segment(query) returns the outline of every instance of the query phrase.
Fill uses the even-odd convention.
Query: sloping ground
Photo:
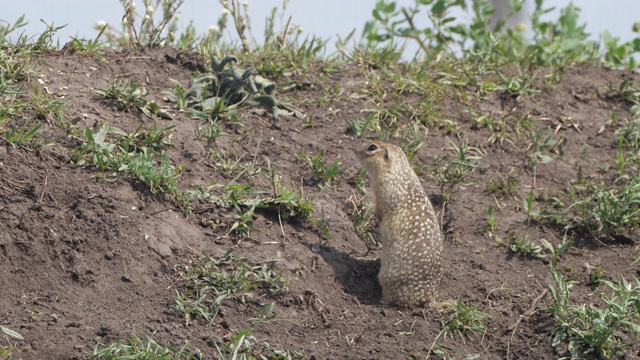
[[[170,140],[174,147],[166,150],[173,164],[186,166],[177,186],[184,190],[229,183],[240,171],[223,171],[209,151],[232,148],[242,163],[251,164],[251,169],[272,167],[285,186],[318,196],[313,202],[316,217],[327,223],[331,238],[325,237],[314,222],[281,221],[274,213],[256,211],[248,238],[227,235],[236,213],[203,200],[193,200],[191,212],[184,214],[168,196],[150,194],[139,182],[125,175],[106,182],[93,167],[77,167],[71,160],[82,135],[61,138],[56,144],[31,151],[8,145],[0,147],[0,228],[1,324],[23,335],[10,359],[86,359],[98,343],[107,344],[131,334],[134,328],[153,335],[156,342],[200,353],[210,359],[240,330],[249,329],[260,306],[274,301],[277,320],[252,327],[256,341],[269,343],[271,348],[302,352],[304,358],[347,359],[424,358],[432,346],[454,358],[476,353],[482,358],[554,358],[567,355],[566,345],[551,347],[554,318],[542,309],[554,304],[545,290],[553,282],[548,263],[499,247],[488,235],[487,211],[492,205],[499,228],[560,244],[564,232],[546,223],[529,222],[521,201],[533,190],[537,209],[542,195],[565,189],[579,173],[595,182],[610,185],[615,178],[616,126],[603,127],[615,109],[618,122],[631,118],[629,102],[605,94],[624,80],[638,83],[637,74],[583,66],[571,67],[558,85],[537,87],[542,91],[517,100],[497,91],[475,96],[478,89],[470,87],[437,95],[437,115],[422,120],[430,131],[412,161],[430,168],[436,156],[456,156],[448,138],[458,141],[440,119],[452,120],[455,131],[486,155],[445,204],[430,172],[423,173],[424,185],[444,220],[446,240],[441,300],[459,299],[490,315],[485,334],[477,333],[474,341],[441,333],[442,323],[449,315],[433,309],[406,310],[380,304],[381,292],[375,276],[379,267],[376,256],[352,230],[353,201],[364,197],[354,184],[359,168],[353,151],[360,142],[344,121],[367,117],[369,110],[399,102],[396,94],[388,95],[389,104],[375,104],[368,76],[382,75],[382,70],[347,63],[329,71],[319,66],[308,78],[292,77],[299,83],[311,83],[279,94],[278,98],[298,107],[312,124],[284,115],[275,123],[244,108],[238,111],[239,122],[224,122],[224,133],[214,144],[194,140],[194,131],[205,123],[172,108],[173,120],[153,120],[140,113],[116,111],[93,91],[109,87],[114,79],[132,79],[148,88],[150,99],[164,105],[162,92],[173,90],[172,78],[187,86],[198,60],[168,48],[136,53],[107,53],[104,59],[52,52],[36,59],[40,73],[32,75],[20,84],[26,90],[39,83],[52,98],[64,101],[64,119],[77,119],[73,129],[96,128],[105,121],[130,133],[138,128],[174,126]],[[288,293],[254,299],[246,306],[231,299],[224,303],[218,316],[210,322],[197,319],[187,320],[172,307],[176,290],[182,286],[177,273],[205,254],[221,255],[230,248],[238,255],[269,260],[273,270],[291,278]],[[592,269],[605,268],[604,277],[615,280],[619,272],[629,279],[637,272],[630,266],[636,256],[636,232],[621,237],[600,242],[575,232],[573,245],[559,260],[558,268],[577,281],[572,290],[571,302],[600,304],[601,293],[610,294],[606,287],[587,286]],[[563,155],[548,163],[529,166],[534,152],[511,126],[518,118],[529,119],[530,128],[550,129],[551,139],[563,139]],[[346,170],[332,187],[321,189],[311,181],[312,171],[296,157],[303,151],[314,153],[322,147],[327,164],[338,160]],[[490,178],[501,179],[516,178],[521,182],[514,195],[492,194],[484,188]],[[478,115],[507,119],[504,141],[488,142],[496,132],[475,122]],[[255,183],[255,189],[273,192],[271,182],[263,175],[249,171],[239,179]],[[65,133],[61,128],[42,119],[48,139]],[[400,94],[410,104],[432,94]],[[405,126],[400,126],[396,136],[387,139],[400,143]],[[638,355],[638,345],[626,349],[630,359]],[[363,203],[372,204],[371,194],[367,194]]]

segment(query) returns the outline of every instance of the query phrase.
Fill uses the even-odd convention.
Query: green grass
[[[255,258],[237,257],[231,249],[221,256],[204,256],[194,263],[183,267],[179,270],[179,279],[183,285],[181,290],[176,290],[174,307],[185,319],[187,323],[199,319],[209,322],[215,319],[223,302],[234,300],[248,307],[252,307],[267,295],[274,296],[287,292],[289,279],[271,269],[272,260],[259,260]],[[269,314],[274,314],[273,309]]]
[[[77,139],[82,142],[75,150],[74,158],[77,165],[81,166],[90,165],[102,172],[105,179],[112,179],[125,174],[130,175],[145,185],[151,193],[165,193],[171,195],[175,195],[177,191],[176,182],[182,171],[182,167],[173,166],[165,151],[171,147],[169,136],[173,126],[158,130],[155,124],[147,131],[141,130],[142,124],[135,132],[128,134],[120,129],[109,126],[108,123],[104,123],[96,132],[87,127],[84,132],[84,139]]]
[[[200,188],[195,191],[188,191],[189,197],[204,199],[222,208],[234,208],[237,212],[229,226],[228,234],[242,238],[251,238],[250,233],[256,229],[251,225],[256,211],[269,215],[275,215],[279,222],[286,221],[292,223],[301,223],[306,221],[313,220],[313,201],[316,197],[306,195],[302,187],[298,190],[294,190],[287,187],[280,182],[280,177],[275,171],[268,158],[263,168],[255,168],[252,162],[241,162],[241,158],[233,155],[235,160],[217,164],[222,171],[235,177],[227,185],[214,185],[206,189]],[[247,180],[255,175],[261,175],[272,185],[272,193],[254,189],[255,182],[238,182],[242,179]]]
[[[597,283],[606,285],[608,295],[602,295],[602,307],[591,304],[572,305],[570,299],[571,289],[574,282],[565,278],[552,265],[551,270],[555,284],[549,286],[554,303],[548,310],[554,318],[557,326],[554,331],[553,346],[563,343],[567,343],[570,355],[577,358],[593,355],[603,359],[625,357],[624,349],[632,345],[640,339],[640,326],[636,323],[639,317],[640,291],[640,282],[635,276],[632,282],[628,282],[624,277],[620,276],[617,282],[602,280],[596,274]]]
[[[237,333],[234,337],[221,347],[216,344],[217,355],[215,359],[226,360],[250,360],[259,358],[264,359],[289,360],[298,360],[304,358],[303,353],[295,350],[289,351],[281,349],[273,349],[271,345],[267,342],[257,340],[251,333],[254,329],[248,329],[243,331],[236,331]]]
[[[485,182],[485,188],[489,193],[496,194],[500,194],[505,197],[511,197],[518,194],[520,190],[521,181],[519,177],[511,176],[507,176],[506,178],[494,177],[493,176],[488,178]]]
[[[91,360],[114,360],[131,359],[176,360],[198,360],[200,357],[187,351],[183,348],[177,349],[167,345],[165,346],[158,344],[151,336],[135,330],[133,335],[110,344],[98,344],[89,358]]]
[[[19,340],[25,340],[19,333],[4,326],[0,326],[0,332],[2,332],[8,340],[11,338]],[[16,347],[12,345],[9,340],[9,345],[0,345],[0,357],[4,358],[9,356],[12,352],[16,350]]]
[[[124,81],[114,80],[109,88],[96,90],[96,94],[108,100],[112,101],[114,108],[120,111],[131,111],[137,108],[148,117],[152,118],[157,117],[168,120],[172,119],[172,115],[161,109],[157,103],[145,99],[149,94],[146,88],[133,80]]]
[[[566,191],[562,191],[549,197],[541,209],[533,211],[533,194],[523,201],[523,206],[530,219],[534,219],[544,223],[563,226],[565,230],[582,231],[595,240],[617,238],[640,228],[640,176],[626,176],[619,177],[612,185],[607,186],[582,179],[578,179],[570,184]]]
[[[452,193],[468,176],[475,167],[477,162],[487,155],[479,148],[469,146],[465,138],[458,136],[458,145],[448,138],[450,144],[455,153],[455,157],[448,154],[434,156],[432,164],[432,171],[436,181],[446,202],[452,201]]]
[[[7,129],[5,124],[0,123],[1,126],[4,133],[4,141],[14,147],[20,147],[28,149],[36,146],[37,140],[43,136],[42,131],[42,124],[32,124],[28,121],[18,128],[15,127]]]
[[[483,334],[486,330],[486,326],[485,324],[491,317],[487,314],[480,311],[474,306],[466,304],[462,300],[458,300],[454,311],[442,322],[444,337],[458,338],[464,342],[467,340],[474,340],[477,333]]]
[[[298,161],[305,163],[312,171],[311,180],[321,188],[326,186],[330,186],[338,180],[338,176],[344,173],[345,169],[341,167],[338,161],[336,161],[329,163],[326,159],[325,161],[324,151],[319,145],[317,148],[317,153],[315,156],[303,150],[301,150],[297,157]]]

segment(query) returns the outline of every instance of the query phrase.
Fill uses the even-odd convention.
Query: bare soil
[[[376,278],[379,265],[375,250],[371,253],[353,231],[351,198],[364,196],[352,183],[359,170],[353,150],[361,141],[348,131],[345,120],[365,116],[372,103],[358,90],[367,86],[363,71],[381,71],[345,63],[329,74],[320,67],[307,78],[293,77],[294,81],[311,83],[277,95],[300,109],[316,126],[304,127],[300,119],[283,116],[277,123],[247,110],[239,110],[240,124],[225,123],[225,133],[212,147],[232,149],[245,160],[263,164],[267,157],[284,184],[318,196],[314,202],[315,216],[329,220],[331,239],[324,238],[314,223],[281,223],[275,214],[256,212],[250,240],[227,236],[233,213],[203,201],[194,201],[194,210],[186,215],[166,196],[149,194],[138,182],[125,176],[113,181],[100,180],[94,167],[77,167],[70,159],[79,141],[64,137],[54,145],[31,151],[6,145],[0,149],[0,324],[23,334],[24,341],[11,340],[17,349],[10,359],[86,359],[98,343],[107,344],[131,334],[134,328],[153,335],[158,343],[185,348],[210,360],[238,330],[249,329],[258,306],[275,300],[277,321],[254,327],[252,335],[276,348],[299,351],[308,359],[362,359],[425,358],[448,315],[431,308],[408,310],[381,304],[381,291]],[[440,117],[455,121],[471,145],[485,150],[486,156],[445,206],[432,176],[424,175],[424,185],[442,218],[446,238],[441,300],[460,299],[491,315],[486,332],[464,342],[460,337],[440,337],[436,345],[455,359],[474,352],[484,359],[540,359],[567,356],[567,346],[551,347],[554,319],[542,309],[552,305],[551,296],[543,294],[552,282],[548,261],[533,259],[500,247],[487,235],[487,210],[491,205],[502,230],[512,227],[522,234],[538,229],[533,239],[543,238],[557,245],[564,235],[561,230],[541,224],[529,224],[521,203],[532,188],[537,195],[563,189],[578,176],[576,163],[581,165],[584,176],[609,185],[614,180],[615,126],[598,133],[615,109],[619,121],[630,118],[630,103],[604,94],[625,80],[640,84],[638,74],[586,66],[569,67],[561,83],[517,100],[496,92],[459,100],[452,94],[442,94],[439,100]],[[135,112],[119,112],[93,92],[108,87],[115,78],[133,79],[147,87],[151,99],[165,106],[162,93],[173,89],[172,77],[186,86],[200,62],[194,57],[168,48],[134,53],[106,52],[105,59],[53,52],[34,59],[40,72],[24,80],[21,86],[28,91],[34,84],[46,90],[51,98],[64,101],[64,118],[80,118],[74,128],[96,127],[105,122],[128,131],[157,122],[159,127],[174,126],[169,153],[173,164],[186,166],[179,185],[182,190],[230,182],[230,176],[214,170],[207,146],[194,140],[194,130],[202,122],[172,108],[173,120],[154,120]],[[199,320],[188,322],[172,308],[178,278],[177,271],[205,254],[222,254],[231,247],[237,255],[279,260],[274,269],[293,279],[285,296],[262,298],[246,307],[229,300],[211,323]],[[637,233],[630,232],[625,238],[597,240],[573,233],[575,244],[561,259],[558,267],[578,281],[572,291],[572,302],[598,304],[605,287],[594,288],[586,284],[593,269],[605,268],[605,278],[616,280],[619,273],[629,279],[638,273],[629,266],[637,255]],[[528,113],[538,116],[534,124],[564,139],[564,156],[549,163],[530,168],[525,143],[517,140],[489,143],[490,131],[474,123],[466,109],[482,114]],[[338,161],[347,169],[338,183],[321,191],[310,180],[312,171],[296,158],[301,150],[313,151],[322,146],[328,162]],[[453,154],[444,128],[429,125],[429,135],[413,161],[428,164],[438,154]],[[511,197],[489,194],[484,185],[489,179],[516,176],[522,181],[519,193]],[[321,103],[314,100],[324,96],[323,89],[340,89],[344,95]],[[256,188],[270,192],[269,182],[256,176]],[[41,120],[52,138],[63,130]],[[638,358],[639,345],[628,348],[628,358]],[[421,95],[409,94],[405,101],[418,101]],[[578,154],[585,143],[588,147],[582,160]],[[369,192],[363,202],[373,203]]]

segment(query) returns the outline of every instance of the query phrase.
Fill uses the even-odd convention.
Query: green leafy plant
[[[208,145],[211,146],[215,143],[218,138],[222,136],[227,135],[222,129],[219,122],[208,119],[208,124],[204,128],[198,125],[195,131],[195,139],[200,141],[205,139]]]
[[[262,172],[271,183],[273,188],[273,195],[265,196],[267,192],[253,189],[255,183],[233,183],[239,178],[248,172],[251,164],[246,167],[228,184],[224,186],[214,186],[206,191],[201,189],[194,192],[189,192],[192,197],[204,198],[221,207],[233,207],[237,210],[238,214],[234,216],[234,220],[230,227],[229,233],[243,237],[248,237],[250,231],[255,230],[251,225],[255,211],[270,213],[275,213],[280,221],[284,220],[297,223],[310,220],[314,211],[312,202],[315,198],[306,196],[302,190],[294,191],[281,184],[278,176],[267,159],[265,171],[257,170],[255,174]],[[211,191],[221,187],[221,193],[217,194]]]
[[[363,120],[359,118],[354,118],[353,120],[345,119],[349,130],[351,132],[359,138],[362,138],[367,130],[371,130],[372,124],[374,117],[372,114],[363,121]]]
[[[548,241],[544,239],[540,239],[540,241],[545,248],[547,248],[552,256],[551,263],[552,266],[556,266],[559,257],[564,253],[573,245],[573,242],[565,233],[562,243],[557,246],[557,247]]]
[[[234,56],[226,56],[220,60],[212,55],[211,60],[211,71],[194,77],[191,81],[191,85],[182,96],[187,107],[193,108],[192,113],[197,114],[202,111],[210,113],[215,117],[223,114],[228,109],[240,106],[256,108],[257,107],[267,107],[271,112],[271,119],[277,121],[280,114],[292,115],[298,118],[303,118],[302,114],[296,109],[275,99],[275,90],[276,84],[259,76],[253,76],[256,70],[252,68],[242,71],[236,69],[234,65],[239,60]],[[257,108],[254,112],[260,112]]]
[[[520,99],[523,95],[535,94],[540,93],[540,91],[532,87],[535,78],[534,74],[527,78],[522,73],[519,77],[511,77],[507,76],[500,71],[496,69],[495,72],[501,80],[502,85],[496,86],[493,90],[502,91],[508,96],[516,99]]]
[[[502,234],[499,228],[497,221],[494,217],[494,206],[489,206],[487,213],[487,217],[488,225],[485,230],[485,234],[494,241],[495,241],[498,246],[505,249],[508,245],[502,238]]]
[[[589,279],[586,284],[587,285],[593,287],[591,288],[595,288],[599,286],[603,280],[604,272],[605,274],[605,269],[603,268],[599,268],[589,273]]]
[[[239,214],[234,216],[234,221],[229,230],[228,235],[230,234],[244,238],[246,237],[250,237],[250,231],[256,231],[256,229],[250,224],[253,220],[254,213],[255,209],[255,204],[246,209],[242,209],[238,207]]]
[[[608,66],[614,68],[619,68],[623,67],[627,69],[635,69],[639,66],[636,59],[633,55],[640,52],[640,41],[620,42],[620,38],[614,36],[606,29],[602,35],[602,41],[604,49],[604,63]],[[636,33],[640,33],[640,26],[637,22],[633,27],[633,31]]]
[[[269,160],[267,163],[265,177],[271,181],[273,192],[273,196],[262,199],[256,202],[256,206],[261,209],[276,212],[279,219],[287,220],[291,220],[295,222],[302,222],[311,219],[314,211],[312,202],[315,198],[306,196],[301,187],[299,191],[294,191],[281,184],[279,176],[275,173],[275,169],[271,165]]]
[[[92,56],[97,56],[104,61],[103,53],[103,49],[105,46],[105,41],[100,40],[100,39],[109,26],[106,24],[100,24],[97,28],[98,32],[97,36],[93,39],[85,39],[81,38],[71,37],[71,41],[64,46],[62,50],[63,52],[67,52],[80,54]]]
[[[28,102],[25,107],[33,112],[33,115],[38,119],[47,121],[50,125],[55,115],[61,116],[63,104],[60,100],[52,100],[46,90],[43,89],[36,85],[33,85],[33,94],[31,98]]]
[[[555,159],[564,155],[564,150],[563,146],[564,140],[561,138],[554,138],[554,136],[550,129],[536,128],[530,137],[530,141],[525,151],[528,155],[529,159],[528,164],[530,168],[535,169],[536,166],[540,164],[547,164]]]
[[[508,244],[510,249],[515,252],[532,258],[539,259],[547,257],[542,251],[542,247],[536,244],[532,241],[532,237],[535,235],[536,231],[522,236],[518,236],[515,232],[511,232],[508,237]]]

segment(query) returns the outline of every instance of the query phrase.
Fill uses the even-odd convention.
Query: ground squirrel
[[[409,308],[435,303],[442,272],[443,236],[434,210],[418,178],[401,148],[391,143],[376,141],[369,141],[355,152],[364,168],[372,179],[375,198],[375,213],[380,222],[381,242],[381,268],[378,276],[382,289],[384,301]]]

